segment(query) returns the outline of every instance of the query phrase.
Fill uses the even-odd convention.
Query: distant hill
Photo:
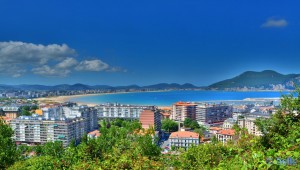
[[[294,87],[293,83],[300,84],[300,74],[292,74],[284,75],[272,70],[266,70],[261,72],[249,71],[245,72],[233,78],[218,82],[208,86],[208,89],[214,89],[221,90],[225,89],[244,88],[256,88],[260,89],[279,90],[290,89],[294,89]]]
[[[30,85],[26,84],[18,85],[6,85],[0,84],[0,90],[34,90],[43,91],[47,90],[49,91],[58,90],[62,91],[81,90],[158,90],[179,89],[199,89],[199,87],[187,83],[182,85],[174,83],[171,84],[165,83],[158,84],[146,86],[131,85],[125,86],[118,86],[98,85],[89,85],[81,84],[77,83],[79,84],[68,85],[70,84],[63,84],[51,86],[41,85]]]

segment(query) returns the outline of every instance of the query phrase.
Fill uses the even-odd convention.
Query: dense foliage
[[[170,119],[166,119],[162,120],[162,129],[165,130],[165,131],[170,133],[171,132],[178,131],[178,123]]]
[[[0,169],[4,169],[8,167],[14,163],[17,159],[17,150],[15,142],[11,138],[14,132],[13,131],[9,126],[5,124],[4,120],[0,119]]]
[[[109,122],[103,122],[101,129],[101,136],[96,139],[83,139],[81,143],[76,146],[73,144],[64,149],[59,142],[49,143],[43,146],[28,148],[25,146],[18,147],[17,152],[15,147],[10,138],[12,131],[5,124],[1,123],[1,144],[0,149],[1,153],[0,157],[2,169],[11,165],[10,169],[106,169],[300,169],[300,123],[299,119],[300,103],[300,97],[284,96],[282,99],[282,105],[278,112],[269,119],[261,119],[256,122],[264,134],[263,138],[248,134],[248,130],[236,128],[236,135],[240,138],[236,141],[229,142],[225,145],[214,140],[212,143],[195,146],[185,151],[180,149],[167,154],[161,154],[160,149],[152,139],[153,129],[147,130],[143,130],[138,122],[132,122],[120,120]],[[37,156],[28,157],[28,153],[35,150]]]
[[[26,116],[31,116],[32,114],[32,112],[33,114],[35,110],[38,109],[37,105],[34,105],[30,106],[23,106],[21,109],[21,115]]]

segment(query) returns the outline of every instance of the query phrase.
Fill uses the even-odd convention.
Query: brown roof
[[[98,137],[102,134],[98,131],[100,130],[95,130],[93,131],[88,133],[88,135],[92,135],[96,137]]]
[[[222,128],[216,127],[210,127],[210,130],[216,130],[217,131],[222,130]]]
[[[171,133],[170,138],[191,138],[189,137],[194,138],[199,138],[199,134],[194,132],[184,131],[177,131],[179,132],[175,132]]]
[[[160,113],[164,116],[170,116],[172,114],[168,113]]]
[[[235,134],[235,130],[231,129],[223,129],[219,131],[218,130],[217,134],[227,135],[232,136]]]
[[[171,111],[173,109],[170,107],[159,107],[159,109],[166,111]]]
[[[175,103],[175,105],[180,106],[197,106],[197,104],[195,104],[188,102],[179,102]]]

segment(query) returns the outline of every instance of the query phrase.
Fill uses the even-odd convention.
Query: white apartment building
[[[223,124],[223,129],[232,129],[234,125],[238,124],[237,123],[237,120],[236,120],[232,118],[229,118],[225,120]]]
[[[139,119],[141,112],[145,110],[152,110],[156,108],[153,106],[144,106],[132,105],[128,105],[116,103],[108,103],[104,104],[98,105],[94,108],[97,109],[98,114],[98,118],[115,118],[134,119]]]
[[[216,137],[217,139],[223,143],[225,143],[230,140],[233,140],[235,135],[235,131],[232,129],[223,129],[218,131],[217,130]]]
[[[192,103],[188,102],[178,102],[172,105],[172,110],[171,119],[178,121],[183,121],[187,118],[190,118],[194,120],[196,119],[196,116],[197,104]]]
[[[18,143],[37,144],[43,144],[47,142],[62,141],[65,148],[73,139],[77,142],[79,142],[81,138],[86,132],[86,120],[82,118],[68,119],[63,118],[59,119],[47,119],[37,116],[21,116],[13,120],[9,123],[14,131],[13,139]]]
[[[81,114],[74,117],[70,116],[67,112],[68,117],[64,115],[64,109],[69,110],[61,107],[55,107],[53,108],[42,108],[43,116],[36,115],[30,116],[21,116],[15,119],[11,120],[10,124],[14,132],[13,138],[17,143],[38,144],[43,144],[47,142],[62,141],[65,148],[73,139],[78,144],[83,136],[83,135],[97,128],[97,113],[90,108],[84,107],[79,109]]]
[[[222,122],[226,120],[227,118],[231,118],[232,116],[233,111],[233,107],[229,105],[223,104],[212,104],[202,103],[198,103],[197,106],[196,120],[201,124],[205,125],[206,124],[212,124]]]
[[[268,118],[271,116],[267,114],[263,114],[257,113],[256,114],[252,113],[254,114],[249,114],[244,117],[245,118],[239,119],[238,120],[238,124],[240,128],[245,128],[247,129],[249,134],[252,134],[257,136],[261,136],[263,135],[262,133],[255,124],[256,119],[259,118]]]
[[[199,134],[195,133],[196,132],[184,131],[177,131],[179,132],[174,132],[170,135],[169,139],[171,147],[179,148],[183,148],[187,149],[193,145],[199,145],[200,141],[199,138]]]

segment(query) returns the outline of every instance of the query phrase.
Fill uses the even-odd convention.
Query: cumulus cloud
[[[76,59],[69,57],[67,58],[56,65],[57,68],[62,68],[63,69],[72,67],[76,65],[78,64],[76,63],[78,63]]]
[[[33,68],[32,71],[35,75],[36,74],[44,76],[55,76],[53,77],[59,76],[64,77],[68,75],[71,71],[66,69],[62,70],[61,69],[51,68],[47,65],[42,65],[44,66]]]
[[[285,19],[279,19],[272,18],[268,19],[265,23],[264,22],[261,26],[265,28],[275,27],[276,28],[285,27],[289,24],[288,23]]]
[[[98,59],[94,60],[87,60],[81,61],[77,67],[74,68],[78,71],[104,71],[108,69],[109,69],[110,66],[106,63]]]
[[[77,55],[78,55],[75,49],[70,48],[67,44],[58,45],[60,44],[54,44],[46,45],[29,43],[17,41],[10,41],[8,42],[0,42],[0,74],[4,74],[9,75],[13,77],[18,77],[22,76],[26,72],[30,71],[35,74],[46,76],[66,76],[74,71],[109,71],[113,70],[114,72],[121,71],[121,69],[117,69],[104,62],[99,59],[89,60],[81,60],[76,59]]]

